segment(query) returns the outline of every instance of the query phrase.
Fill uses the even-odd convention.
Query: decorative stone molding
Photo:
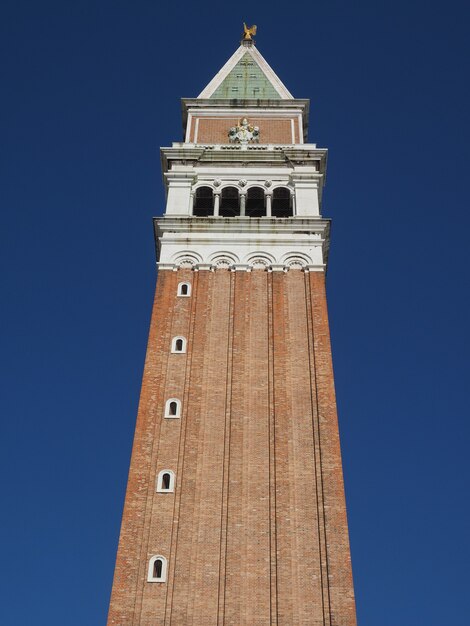
[[[265,259],[261,257],[255,257],[251,262],[250,264],[252,269],[260,269],[267,270],[270,266],[269,262]]]
[[[176,270],[183,266],[197,271],[223,269],[250,271],[256,268],[276,271],[294,269],[322,272],[325,268],[327,259],[329,238],[329,222],[320,218],[299,218],[255,219],[241,216],[233,219],[207,218],[182,218],[164,217],[155,219],[156,233],[158,248],[159,270]]]
[[[214,266],[215,264],[215,269],[230,269],[233,264],[233,262],[230,258],[226,257],[220,257],[215,261]]]
[[[193,251],[184,251],[174,256],[173,261],[177,268],[183,268],[194,269],[197,264],[203,260],[200,254]]]
[[[287,267],[295,269],[301,269],[312,263],[311,257],[305,254],[298,252],[294,252],[283,255],[279,260]]]
[[[189,268],[195,271],[199,271],[203,270],[212,271],[219,269],[226,269],[234,271],[250,271],[254,270],[277,271],[287,271],[290,269],[298,269],[306,271],[323,271],[324,267],[324,263],[318,264],[313,263],[311,259],[305,255],[295,254],[284,255],[281,259],[277,260],[271,255],[263,252],[249,255],[242,264],[234,255],[220,252],[212,255],[207,262],[194,262],[194,258],[188,256],[180,258],[176,263],[170,264],[159,263],[159,269],[172,269]]]
[[[291,269],[299,269],[306,272],[311,271],[317,272],[325,270],[326,264],[322,263],[316,264],[311,263],[307,264],[301,259],[294,259],[286,263],[271,263],[262,258],[253,259],[250,263],[233,263],[231,259],[227,258],[220,258],[214,263],[199,263],[190,267],[194,271],[214,271],[220,269],[226,269],[232,271],[250,271],[254,270],[277,271],[281,271],[286,272]],[[158,270],[169,270],[176,271],[182,268],[181,265],[166,263],[158,263]]]
[[[262,268],[267,269],[271,264],[276,262],[276,259],[273,255],[262,250],[257,251],[259,252],[252,253],[247,255],[244,260],[253,268],[256,269]]]
[[[227,264],[230,266],[235,263],[238,263],[240,259],[233,253],[225,250],[221,250],[212,254],[208,257],[208,261],[212,263],[215,267],[220,267]]]
[[[286,264],[289,269],[302,269],[306,266],[305,262],[301,259],[297,258],[296,260],[295,258],[291,260]]]

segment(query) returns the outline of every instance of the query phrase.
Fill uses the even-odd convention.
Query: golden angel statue
[[[249,27],[244,23],[243,22],[244,32],[244,37],[243,35],[244,40],[251,40],[252,36],[256,35],[257,27],[256,25]]]

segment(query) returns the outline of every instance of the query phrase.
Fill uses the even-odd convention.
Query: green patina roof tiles
[[[251,55],[247,52],[234,67],[221,84],[212,95],[211,98],[230,99],[259,99],[266,100],[281,99],[281,97]]]

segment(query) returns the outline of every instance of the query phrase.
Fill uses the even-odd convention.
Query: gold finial
[[[243,22],[244,31],[243,40],[246,41],[246,40],[250,41],[252,40],[252,36],[256,35],[257,27],[256,25],[249,27],[244,23]]]

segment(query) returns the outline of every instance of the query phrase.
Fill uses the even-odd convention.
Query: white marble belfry
[[[183,116],[186,140],[161,150],[162,165],[167,196],[165,215],[154,220],[159,270],[175,270],[181,267],[190,267],[196,270],[214,270],[218,268],[246,271],[263,268],[269,271],[286,271],[292,268],[302,268],[306,271],[325,271],[329,242],[329,221],[321,217],[322,188],[325,183],[327,151],[305,141],[309,101],[294,99],[263,60],[258,62],[281,98],[274,100],[223,100],[211,98],[243,52],[236,51],[237,58],[229,61],[197,99],[183,100]],[[221,143],[199,143],[197,126],[201,119],[219,121],[219,128],[227,120],[226,141]],[[269,126],[289,119],[292,126],[292,144],[263,144],[263,137],[272,136]],[[224,191],[228,188],[238,196],[238,205],[233,215],[224,210]],[[279,189],[291,199],[288,213],[276,214],[276,199]],[[254,187],[264,209],[250,214],[250,196]],[[208,212],[198,211],[201,190],[210,197]],[[241,121],[234,128],[233,118]],[[250,119],[256,119],[256,126],[251,125]]]

